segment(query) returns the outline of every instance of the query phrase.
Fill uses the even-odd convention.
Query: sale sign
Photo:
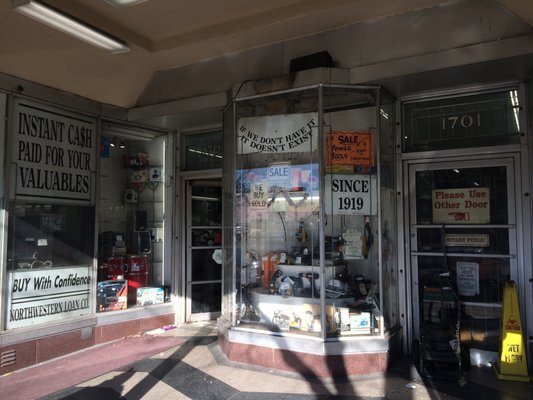
[[[368,132],[334,131],[327,134],[327,145],[328,165],[331,166],[374,166],[374,156],[372,135]]]
[[[474,188],[438,189],[432,190],[432,201],[433,223],[450,224],[479,224],[490,223],[490,188]]]

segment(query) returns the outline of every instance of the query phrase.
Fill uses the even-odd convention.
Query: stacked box
[[[137,305],[145,306],[153,304],[163,303],[165,299],[165,290],[161,287],[145,287],[137,289]]]
[[[127,308],[128,280],[108,280],[99,282],[98,281],[97,303],[98,311],[102,312],[107,311],[113,311]]]

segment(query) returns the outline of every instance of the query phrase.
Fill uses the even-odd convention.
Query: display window
[[[8,145],[10,150],[6,155],[9,163],[9,189],[6,203],[7,217],[6,275],[7,281],[6,301],[7,305],[3,327],[8,330],[79,318],[93,314],[94,281],[95,183],[97,146],[96,119],[65,111],[22,99],[14,99],[13,122],[9,127]]]
[[[97,312],[109,312],[154,305],[170,301],[170,288],[164,267],[164,200],[165,188],[164,179],[165,147],[166,137],[156,137],[149,133],[123,133],[124,128],[104,125],[100,149],[99,207],[98,232],[98,257],[96,307]]]
[[[232,207],[228,207],[226,221],[234,221],[234,233],[225,245],[234,256],[225,270],[234,272],[235,304],[231,311],[226,310],[226,318],[232,318],[237,329],[246,328],[277,334],[291,334],[323,338],[381,335],[396,319],[397,300],[387,301],[385,314],[383,300],[384,276],[392,296],[398,296],[391,256],[395,216],[392,169],[392,106],[379,106],[378,88],[331,87],[327,85],[235,100],[233,123],[225,125],[233,130],[235,155]],[[385,152],[381,152],[382,142],[386,144]],[[385,180],[380,174],[386,172]]]
[[[92,277],[94,246],[94,207],[59,204],[16,201],[10,204],[9,211],[7,258],[8,276],[11,293],[8,299],[8,310],[5,328],[10,329],[88,315],[93,312],[90,307],[91,291],[94,281]]]

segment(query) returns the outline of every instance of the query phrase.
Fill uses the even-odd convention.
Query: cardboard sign
[[[375,215],[377,212],[377,190],[376,177],[368,175],[351,175],[327,174],[325,177],[325,207],[326,213],[330,213],[334,215]]]
[[[295,114],[240,118],[237,123],[239,139],[237,154],[262,153],[279,153],[308,152],[316,150],[319,138],[317,125],[319,116],[315,113],[305,113],[301,114]]]
[[[267,209],[269,200],[268,195],[268,188],[266,184],[259,184],[251,186],[251,191],[249,195],[249,204],[252,209]]]
[[[433,224],[481,224],[490,223],[490,188],[473,188],[441,189],[434,189],[432,193]]]
[[[371,134],[366,132],[334,131],[327,134],[327,144],[328,166],[339,166],[343,165],[354,166],[373,166],[374,162],[373,139]]]

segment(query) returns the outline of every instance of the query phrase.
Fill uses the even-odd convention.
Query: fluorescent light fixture
[[[224,158],[220,155],[219,155],[212,153],[205,152],[190,148],[190,149],[187,150],[190,152],[197,153],[203,155],[211,157],[222,158]]]
[[[34,0],[14,0],[13,4],[15,11],[47,25],[100,48],[116,53],[126,52],[130,50],[124,43],[85,24],[72,17],[49,6]]]
[[[124,7],[128,7],[136,5],[146,1],[147,0],[104,0],[108,3],[112,5],[120,8]]]

